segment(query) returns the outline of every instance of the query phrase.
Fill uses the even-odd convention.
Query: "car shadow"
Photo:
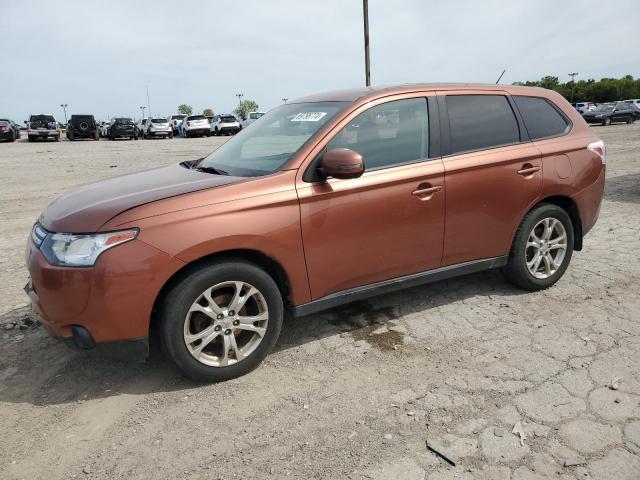
[[[640,173],[632,173],[611,178],[607,178],[605,185],[605,192],[604,196],[608,200],[616,202],[623,202],[640,203]]]
[[[10,330],[0,342],[0,402],[25,403],[41,406],[80,402],[124,394],[135,395],[191,389],[203,385],[184,378],[173,364],[165,360],[152,334],[150,355],[146,362],[131,363],[115,360],[95,351],[75,351],[47,335],[43,328],[33,324],[24,330]],[[389,331],[388,336],[367,334],[409,313],[426,312],[432,309],[472,297],[499,297],[508,303],[508,298],[525,293],[507,283],[499,272],[489,271],[402,290],[346,305],[313,315],[297,318],[286,316],[282,332],[273,353],[299,347],[307,343],[342,334],[352,335],[355,340],[364,340],[381,350],[390,350],[397,342],[401,342],[397,332]],[[19,318],[32,320],[36,318],[26,306],[0,316],[0,326]]]

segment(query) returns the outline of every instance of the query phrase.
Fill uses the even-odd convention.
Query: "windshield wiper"
[[[222,175],[229,175],[229,173],[223,170],[208,166],[199,166],[194,168],[197,170],[202,172],[215,174]]]

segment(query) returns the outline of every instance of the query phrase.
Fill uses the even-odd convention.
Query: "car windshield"
[[[205,116],[203,115],[193,115],[195,116],[190,116],[186,119],[189,121],[197,120],[201,120],[205,119]]]
[[[121,124],[132,124],[133,122],[131,118],[116,118],[115,122]]]
[[[278,170],[323,126],[340,111],[347,106],[349,102],[315,102],[311,103],[287,104],[270,111],[249,128],[243,130],[199,163],[196,168],[215,170],[235,176],[259,176],[269,174]]]
[[[153,123],[157,123],[162,124],[167,123],[167,120],[163,118],[159,118],[157,119],[152,119],[151,122]]]
[[[237,122],[237,120],[235,117],[231,116],[224,116],[222,117],[221,118],[221,122],[229,123],[233,122]]]
[[[9,122],[1,120],[0,121],[0,126],[8,126],[9,124]]]
[[[614,107],[611,105],[598,105],[595,109],[594,111],[599,112],[605,112],[613,110]]]
[[[173,120],[181,120],[185,118],[187,116],[185,115],[172,115],[171,118]]]

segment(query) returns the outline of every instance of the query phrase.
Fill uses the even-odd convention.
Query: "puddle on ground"
[[[333,309],[331,315],[330,323],[341,328],[350,334],[355,341],[364,340],[373,347],[381,351],[390,351],[395,350],[398,346],[403,344],[404,335],[400,332],[389,330],[386,327],[389,321],[399,317],[392,306],[375,308],[366,302],[355,302],[355,303]]]

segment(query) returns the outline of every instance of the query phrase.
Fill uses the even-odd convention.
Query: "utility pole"
[[[147,104],[150,117],[151,116],[151,112],[149,96],[149,92],[148,85],[146,87],[147,100]]]
[[[69,104],[61,104],[60,106],[63,108],[64,112],[65,120],[65,124],[67,124],[68,123],[66,109],[68,105]]]
[[[368,9],[368,0],[363,0],[363,6],[364,28],[364,37],[365,59],[365,76],[366,86],[371,86],[370,73],[370,65],[369,42],[369,32]]]
[[[145,106],[141,106],[139,107],[141,111],[141,117],[142,119],[146,117],[144,117],[144,112],[146,108]]]
[[[575,87],[575,77],[579,74],[576,72],[572,73],[569,73],[568,76],[570,76],[572,80],[571,79],[572,85],[570,100],[570,103],[573,103],[573,99]]]

